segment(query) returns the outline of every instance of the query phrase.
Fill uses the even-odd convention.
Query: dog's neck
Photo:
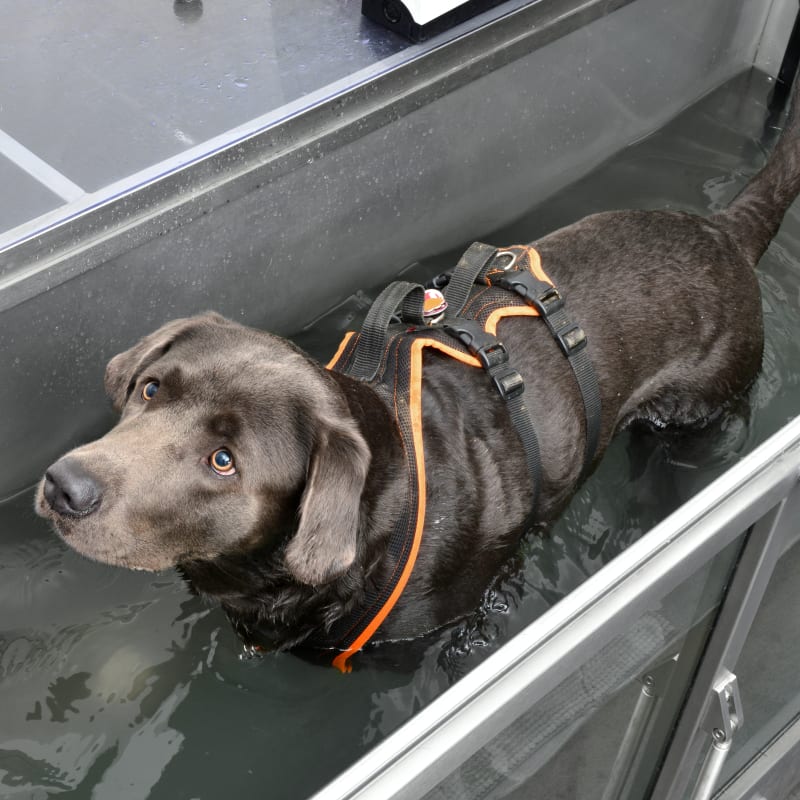
[[[371,462],[362,496],[361,517],[361,546],[366,547],[364,554],[370,561],[378,557],[387,531],[391,531],[393,518],[403,510],[403,504],[407,502],[405,488],[407,480],[403,445],[396,425],[384,403],[369,385],[336,372],[329,372],[330,379],[338,386],[354,420],[370,450]]]

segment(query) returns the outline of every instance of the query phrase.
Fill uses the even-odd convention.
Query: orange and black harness
[[[470,366],[485,369],[506,407],[522,443],[535,495],[541,483],[541,463],[534,422],[525,403],[523,378],[510,362],[508,352],[496,336],[498,321],[509,316],[541,317],[572,367],[583,397],[586,422],[584,473],[594,458],[600,430],[600,397],[596,377],[586,350],[586,337],[581,327],[568,318],[562,296],[542,269],[540,256],[532,246],[518,246],[500,249],[476,242],[469,248],[451,274],[435,308],[426,308],[426,293],[421,285],[404,282],[391,283],[372,304],[359,333],[348,332],[327,368],[370,383],[395,418],[401,436],[407,467],[409,502],[391,534],[387,557],[392,560],[391,576],[385,585],[370,588],[361,606],[336,623],[325,635],[311,637],[304,645],[337,651],[332,665],[343,671],[350,671],[349,659],[371,639],[397,602],[413,571],[425,524],[426,488],[422,411],[422,379],[423,351],[430,347]]]

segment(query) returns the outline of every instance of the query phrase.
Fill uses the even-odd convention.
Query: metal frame
[[[432,102],[629,3],[634,0],[552,0],[530,3],[518,0],[509,12],[479,28],[441,44],[426,44],[410,47],[372,67],[225,133],[157,165],[74,201],[0,236],[0,312],[13,307],[112,258],[283,176]]]
[[[741,575],[743,599],[719,616],[718,629],[729,634],[719,634],[718,656],[703,664],[696,683],[702,685],[702,671],[717,675],[716,662],[723,663],[742,644],[735,625],[749,625],[768,570],[783,547],[789,517],[776,512],[788,508],[785,499],[792,494],[792,509],[800,494],[795,488],[800,476],[800,419],[796,419],[587,581],[315,796],[315,800],[343,800],[349,798],[390,800],[421,797],[516,718],[554,688],[566,674],[626,628],[644,606],[671,591],[747,529],[759,522],[755,542],[765,531],[767,540],[751,552],[756,572],[748,575],[749,561],[742,560],[736,575]],[[683,722],[697,730],[701,715],[695,714],[693,723]]]
[[[771,741],[761,754],[716,795],[716,800],[756,800],[756,798],[786,798],[800,783],[800,719],[796,719]]]
[[[710,719],[713,713],[713,698],[709,688],[717,683],[726,672],[735,672],[735,666],[776,564],[796,530],[793,526],[800,503],[800,491],[794,490],[775,505],[755,524],[738,566],[697,674],[693,688],[687,698],[682,716],[675,730],[673,742],[651,796],[652,800],[673,800],[684,797],[700,754],[706,750],[704,743],[712,734]]]

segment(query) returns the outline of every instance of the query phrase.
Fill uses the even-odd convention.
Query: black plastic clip
[[[523,394],[525,387],[524,380],[519,372],[510,368],[501,374],[491,376],[496,389],[504,400],[510,400]]]
[[[584,348],[587,343],[586,335],[580,325],[570,322],[564,315],[556,316],[565,306],[564,300],[555,286],[537,279],[531,272],[519,270],[502,276],[494,282],[497,286],[513,291],[524,299],[539,312],[565,356],[569,358]]]
[[[579,324],[575,323],[559,330],[554,332],[554,336],[564,354],[568,358],[586,347],[587,343],[587,338],[585,333]]]
[[[543,317],[547,317],[559,311],[564,305],[563,299],[555,286],[544,281],[539,280],[530,272],[526,270],[515,270],[500,276],[493,281],[494,285],[514,292],[532,305]]]
[[[530,298],[533,305],[544,317],[548,317],[560,310],[564,307],[564,301],[556,287],[545,284],[546,288],[538,295]]]
[[[461,342],[480,362],[483,367],[489,374],[498,392],[505,401],[523,394],[525,386],[522,376],[510,366],[503,369],[509,359],[508,352],[502,342],[487,332],[476,321],[456,318],[443,325],[443,330]]]

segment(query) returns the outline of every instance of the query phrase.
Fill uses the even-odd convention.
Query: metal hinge
[[[733,736],[742,727],[744,719],[737,677],[726,669],[712,689],[712,703],[706,727],[710,732],[711,743],[691,796],[691,800],[708,800],[716,788],[722,768],[729,753]]]

